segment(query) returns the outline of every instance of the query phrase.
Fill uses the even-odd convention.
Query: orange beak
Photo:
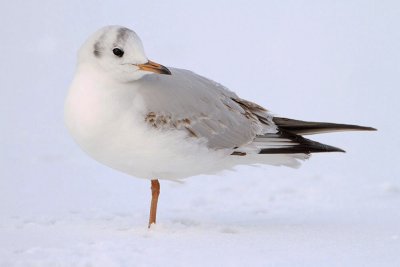
[[[141,64],[136,65],[142,70],[151,72],[161,74],[171,75],[171,73],[169,69],[164,66],[149,60],[147,63]]]

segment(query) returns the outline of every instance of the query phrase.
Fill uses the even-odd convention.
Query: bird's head
[[[159,74],[171,74],[169,69],[159,64],[149,60],[146,56],[144,50],[141,40],[135,32],[127,28],[120,26],[106,26],[96,32],[84,43],[79,52],[78,59],[79,64],[88,64],[103,71],[110,73],[114,79],[124,82],[133,81],[139,79],[146,74],[156,73]]]

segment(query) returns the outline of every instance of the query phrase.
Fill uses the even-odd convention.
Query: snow
[[[0,3],[0,27],[2,35],[0,74],[0,266],[96,266],[400,266],[400,170],[398,149],[400,145],[398,120],[399,116],[400,48],[400,4],[396,1],[338,1],[334,2],[262,1],[249,4],[243,1],[197,1],[189,5],[179,1],[116,1],[105,3],[90,1],[14,1]],[[280,115],[299,119],[362,124],[379,128],[377,133],[344,133],[316,136],[316,140],[344,148],[347,153],[313,155],[299,170],[279,167],[239,167],[236,172],[225,172],[218,176],[200,176],[191,178],[182,184],[162,181],[157,225],[150,230],[146,228],[150,198],[149,182],[119,173],[97,163],[88,157],[76,146],[68,135],[63,124],[63,102],[74,71],[77,49],[89,34],[106,24],[120,24],[134,29],[141,37],[149,58],[164,65],[190,69],[224,84],[246,99],[255,101]]]

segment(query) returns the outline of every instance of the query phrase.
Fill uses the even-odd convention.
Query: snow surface
[[[400,191],[399,136],[400,40],[400,5],[398,1],[261,1],[198,1],[189,3],[182,1],[70,1],[1,1],[0,6],[1,51],[0,71],[0,266],[83,266],[87,267],[140,266],[400,266]],[[77,147],[68,135],[63,124],[63,101],[74,71],[77,49],[90,33],[107,24],[120,24],[134,29],[141,37],[149,58],[165,65],[190,69],[224,84],[244,98],[255,101],[280,115],[307,120],[355,123],[379,128],[377,133],[342,133],[317,136],[316,140],[346,149],[348,153],[315,155],[299,169],[268,167],[241,167],[235,172],[226,172],[218,176],[193,177],[182,184],[161,182],[158,224],[150,230],[146,228],[150,194],[148,181],[135,179],[94,162]]]

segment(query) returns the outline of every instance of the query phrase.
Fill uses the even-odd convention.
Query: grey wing
[[[171,68],[172,75],[149,75],[141,79],[140,93],[143,97],[146,108],[146,112],[143,119],[150,125],[161,130],[173,129],[186,132],[188,137],[204,139],[209,147],[214,149],[231,148],[236,148],[252,142],[256,136],[268,132],[276,132],[275,124],[272,122],[272,118],[265,109],[251,102],[245,101],[221,85],[189,71]]]

